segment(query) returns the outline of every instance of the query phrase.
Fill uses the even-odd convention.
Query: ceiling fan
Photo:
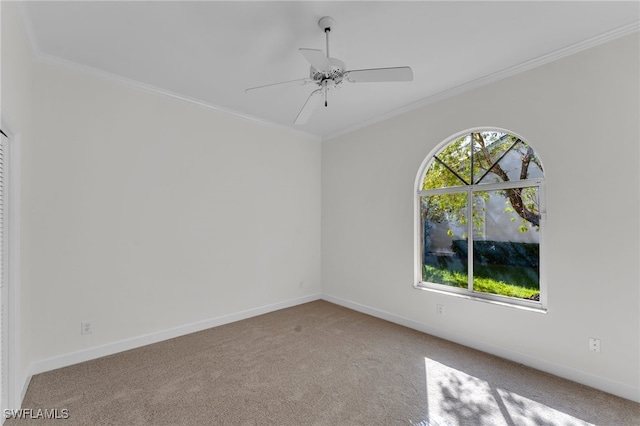
[[[328,92],[341,86],[344,81],[352,83],[373,82],[412,81],[413,77],[412,69],[407,66],[400,67],[347,70],[343,61],[329,56],[329,34],[334,23],[334,19],[326,15],[318,21],[318,26],[326,34],[326,53],[318,49],[300,48],[299,50],[311,65],[309,77],[264,85],[246,89],[245,93],[250,91],[269,87],[285,85],[304,85],[312,83],[319,87],[310,94],[295,120],[294,124],[305,124],[323,97],[325,108],[328,104],[327,99]]]

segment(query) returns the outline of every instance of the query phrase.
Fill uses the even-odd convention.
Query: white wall
[[[12,148],[16,152],[16,144],[20,144],[20,151],[29,146],[33,137],[32,126],[32,103],[31,90],[33,65],[28,44],[21,27],[16,2],[4,2],[0,2],[1,21],[1,35],[2,39],[1,52],[0,112],[3,130],[7,130],[13,134],[15,138],[11,140]],[[31,358],[31,314],[29,277],[30,269],[22,263],[21,271],[11,271],[20,274],[24,280],[21,285],[11,288],[12,294],[19,294],[19,311],[14,320],[13,325],[19,322],[21,326],[17,335],[13,338],[17,348],[12,346],[9,351],[17,351],[17,359],[13,360],[9,375],[11,390],[11,398],[9,402],[14,408],[18,406],[18,394],[22,392],[24,382],[28,375]],[[22,191],[29,188],[30,182],[27,176],[19,176]],[[11,194],[19,196],[9,201],[14,205],[19,203],[20,194]],[[21,229],[22,237],[29,235],[29,229]],[[9,218],[14,222],[20,218]]]
[[[34,77],[34,146],[23,159],[24,173],[30,176],[32,190],[23,197],[23,227],[31,229],[26,259],[33,267],[31,276],[33,319],[33,359],[40,360],[71,352],[320,293],[320,142],[293,132],[271,128],[190,104],[50,65],[37,64]],[[92,321],[92,336],[80,336],[80,321]]]
[[[320,297],[320,141],[301,133],[270,127],[107,79],[41,61],[32,62],[15,4],[3,2],[2,30],[3,112],[14,118],[22,134],[22,316],[23,376],[129,347]],[[91,321],[93,334],[80,336],[80,321]]]
[[[322,263],[323,293],[326,298],[594,386],[640,402],[639,229],[639,95],[638,33],[529,71],[323,143],[322,155]],[[504,127],[527,138],[545,165],[548,217],[542,232],[542,277],[548,284],[548,314],[479,302],[413,288],[413,185],[420,164],[438,143],[459,131],[479,126]],[[588,337],[601,338],[601,353],[588,352]],[[446,317],[436,317],[435,304],[445,304]]]

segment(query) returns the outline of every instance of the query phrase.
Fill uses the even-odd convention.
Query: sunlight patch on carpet
[[[428,414],[425,425],[438,425],[442,424],[450,426],[466,425],[483,426],[516,425],[529,426],[552,425],[575,426],[593,426],[593,425],[562,411],[501,387],[474,376],[429,359],[425,358],[426,385],[428,406]]]

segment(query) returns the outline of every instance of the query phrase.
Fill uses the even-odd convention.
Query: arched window
[[[544,170],[539,158],[530,145],[521,137],[502,129],[483,129],[465,132],[445,141],[424,160],[416,180],[416,287],[431,289],[511,304],[541,308],[546,308],[546,295],[540,279],[540,229],[545,213],[543,192]]]

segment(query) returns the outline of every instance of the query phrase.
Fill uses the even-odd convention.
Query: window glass
[[[536,187],[529,187],[495,191],[479,191],[473,195],[483,203],[474,203],[475,212],[473,243],[473,291],[497,294],[512,297],[529,298],[539,293],[539,227],[525,219],[512,208],[513,197],[526,197],[537,201],[538,191]]]
[[[471,148],[471,137],[468,135],[454,141],[434,157],[434,160],[424,178],[423,183],[423,189],[429,189],[467,185],[471,182],[470,156]]]
[[[541,165],[533,149],[524,142],[507,134],[504,140],[496,142],[495,146],[491,146],[479,149],[474,155],[474,171],[475,183],[480,183],[484,184],[529,179],[542,178],[543,176]],[[487,159],[493,162],[489,167]]]
[[[467,288],[468,283],[467,274],[467,255],[454,252],[455,241],[466,240],[467,222],[467,192],[425,196],[421,197],[422,237],[423,244],[422,257],[422,281]]]
[[[419,230],[420,263],[420,284],[429,287],[448,288],[457,293],[466,292],[479,297],[495,296],[525,301],[520,304],[540,303],[540,225],[543,208],[540,195],[543,182],[543,167],[534,150],[521,138],[504,131],[485,130],[466,134],[453,140],[433,155],[422,170],[426,170],[420,180],[417,196],[419,200]]]
[[[493,171],[497,162],[517,143],[517,138],[508,134],[493,132],[478,132],[472,134],[473,140],[473,166],[474,176],[473,183],[478,183],[487,174]],[[484,179],[485,183],[490,180]]]

